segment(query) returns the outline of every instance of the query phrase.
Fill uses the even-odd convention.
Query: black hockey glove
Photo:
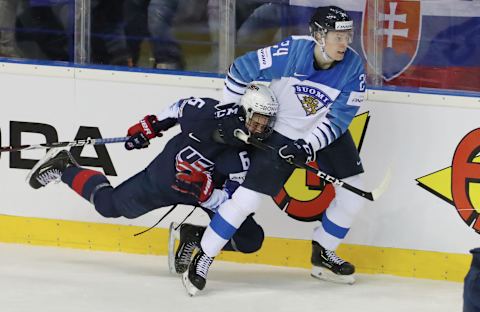
[[[311,144],[306,142],[302,139],[298,139],[295,141],[293,141],[285,145],[279,149],[278,153],[280,157],[290,163],[293,163],[293,160],[300,163],[307,163],[315,160],[315,153]]]
[[[217,117],[218,125],[217,130],[222,142],[228,145],[235,146],[242,146],[246,144],[235,136],[235,130],[239,129],[246,133],[250,133],[249,132],[245,125],[245,112],[243,108],[239,106],[234,113],[227,114],[234,110],[230,108],[224,109],[227,113],[225,116]],[[235,108],[235,104],[232,103],[231,107]],[[229,107],[229,105],[222,105],[222,107]]]
[[[138,123],[129,128],[127,134],[130,138],[125,142],[125,148],[128,150],[136,149],[140,149],[148,147],[150,143],[149,140],[153,138],[162,136],[162,131],[165,131],[177,123],[177,119],[173,118],[169,118],[159,121],[156,116],[152,115],[147,115]]]

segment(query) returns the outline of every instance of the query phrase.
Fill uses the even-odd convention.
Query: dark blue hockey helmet
[[[338,7],[334,6],[327,6],[325,7],[318,7],[315,11],[311,18],[309,25],[310,30],[310,34],[314,37],[315,33],[318,32],[325,34],[329,31],[353,31],[353,21],[346,11]]]

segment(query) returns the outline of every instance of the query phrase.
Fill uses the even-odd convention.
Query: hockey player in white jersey
[[[364,66],[359,55],[349,47],[353,36],[353,21],[345,11],[335,6],[317,8],[310,22],[310,36],[291,36],[276,45],[250,52],[237,58],[230,67],[225,81],[224,102],[238,102],[251,81],[264,79],[271,80],[270,86],[279,101],[279,108],[273,134],[264,142],[279,149],[278,155],[267,151],[255,150],[251,157],[251,164],[245,182],[236,190],[231,199],[223,203],[202,237],[200,251],[196,254],[183,278],[186,289],[191,296],[205,287],[208,270],[214,258],[246,218],[258,209],[263,195],[275,196],[295,169],[288,161],[293,158],[303,162],[316,161],[323,171],[359,188],[362,183],[360,175],[363,169],[359,155],[347,128],[364,100],[365,82]],[[344,238],[363,204],[363,199],[343,188],[335,186],[336,196],[322,217],[321,225],[314,230],[312,242],[312,276],[323,279],[347,283],[354,283],[354,266],[337,255],[335,251]]]

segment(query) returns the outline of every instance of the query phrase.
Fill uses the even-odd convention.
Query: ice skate
[[[183,273],[182,278],[182,282],[186,289],[189,296],[195,296],[197,293],[205,288],[208,271],[214,259],[205,254],[201,248],[195,255],[187,271]]]
[[[205,227],[188,224],[181,224],[180,226],[176,223],[170,223],[169,234],[168,257],[169,270],[173,274],[182,274],[187,270],[193,254],[195,250],[199,248],[201,238],[205,229]],[[178,248],[175,251],[175,242],[179,240]]]
[[[70,166],[79,166],[73,158],[69,151],[63,149],[57,148],[53,148],[47,153],[43,159],[39,160],[31,170],[27,176],[26,180],[32,188],[37,189],[45,186],[51,182],[55,181],[59,181],[65,169]]]
[[[327,281],[345,284],[353,284],[355,281],[354,275],[355,269],[353,265],[339,257],[334,251],[326,249],[313,240],[312,245],[312,254],[311,261],[313,266],[311,274],[312,277]]]

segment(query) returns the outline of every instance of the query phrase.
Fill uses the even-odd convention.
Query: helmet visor
[[[265,138],[271,133],[272,129],[275,119],[275,117],[265,115],[257,113],[253,113],[251,117],[246,119],[246,126],[252,136],[253,135],[259,138]]]

